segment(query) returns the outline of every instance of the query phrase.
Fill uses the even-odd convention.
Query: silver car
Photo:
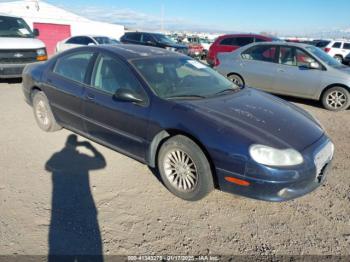
[[[278,42],[266,42],[262,43],[256,43],[245,46],[230,53],[222,53],[218,55],[219,64],[216,68],[220,73],[229,78],[237,84],[242,86],[246,85],[277,94],[320,100],[326,109],[334,111],[339,111],[347,109],[350,104],[350,68],[341,64],[319,48],[310,45],[294,43]]]

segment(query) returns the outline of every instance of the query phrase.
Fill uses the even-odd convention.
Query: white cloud
[[[120,9],[114,8],[108,9],[96,6],[73,7],[63,6],[62,7],[68,10],[76,13],[90,19],[111,23],[121,24],[127,27],[135,29],[152,30],[160,30],[162,25],[161,11],[159,9],[159,16],[150,15],[145,13],[136,11],[131,9]],[[218,30],[218,28],[211,25],[195,23],[179,17],[168,17],[165,15],[163,20],[164,30],[183,30],[206,31],[211,31]]]

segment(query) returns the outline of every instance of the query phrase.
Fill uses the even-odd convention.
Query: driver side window
[[[101,55],[97,61],[95,65],[94,71],[92,79],[92,86],[98,90],[114,95],[119,88],[129,89],[143,96],[143,88],[139,82],[134,75],[126,65],[116,59],[105,55]]]

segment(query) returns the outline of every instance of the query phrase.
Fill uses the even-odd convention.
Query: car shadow
[[[22,83],[22,78],[10,78],[8,79],[0,79],[0,83],[14,84],[18,84]]]
[[[324,109],[320,101],[314,100],[303,98],[294,97],[281,95],[275,95],[282,99],[286,100],[290,102],[306,105],[315,107],[326,110],[327,109]]]
[[[54,153],[46,163],[45,167],[47,171],[51,172],[52,178],[52,206],[51,217],[48,240],[49,248],[48,261],[103,261],[103,249],[100,230],[97,215],[97,209],[91,191],[89,179],[89,171],[101,169],[105,168],[106,164],[105,159],[101,153],[87,141],[79,142],[76,135],[69,135],[64,147],[61,151]],[[90,152],[87,154],[79,152],[78,148],[84,148]]]
[[[290,102],[301,104],[309,106],[311,106],[322,109],[327,111],[327,109],[325,109],[320,101],[307,99],[303,98],[292,97],[280,95],[275,95],[282,99],[286,100]],[[350,110],[350,106],[349,108],[346,110]]]

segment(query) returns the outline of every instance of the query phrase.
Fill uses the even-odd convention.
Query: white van
[[[8,78],[21,77],[24,66],[30,63],[47,60],[47,54],[45,44],[41,41],[35,38],[35,37],[39,35],[39,31],[35,29],[33,32],[26,22],[22,18],[0,14],[0,78]]]

